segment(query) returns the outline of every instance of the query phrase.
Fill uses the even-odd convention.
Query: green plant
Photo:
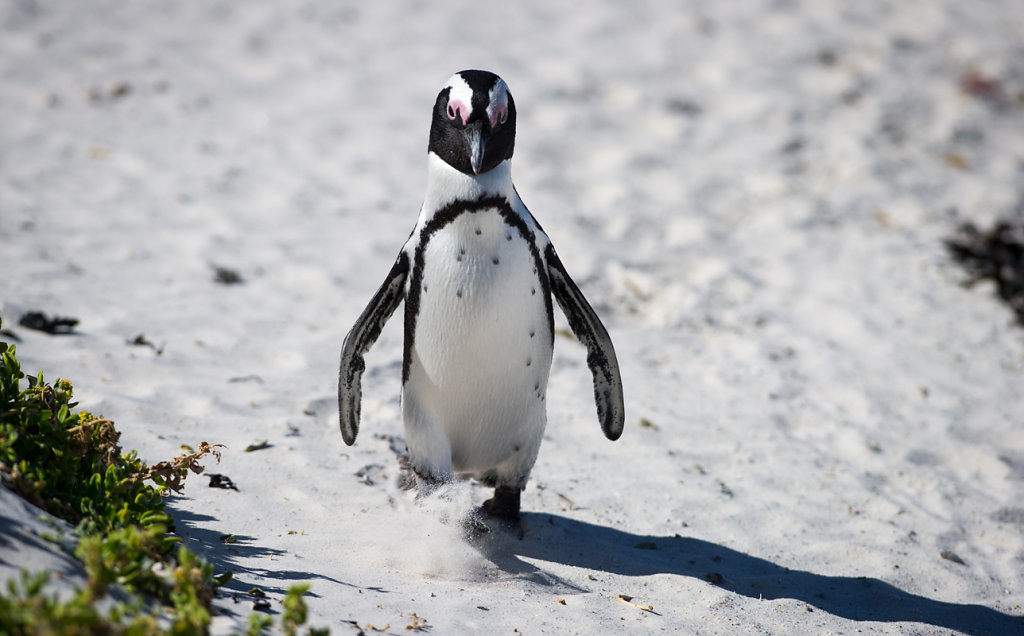
[[[133,451],[123,454],[114,422],[84,411],[74,412],[73,387],[66,379],[47,385],[41,372],[34,377],[23,374],[13,346],[0,341],[0,481],[42,509],[75,524],[79,542],[74,554],[83,562],[87,575],[86,586],[64,599],[45,593],[48,575],[23,572],[19,581],[9,580],[6,593],[0,592],[0,634],[101,634],[143,636],[166,633],[196,635],[207,633],[214,588],[230,580],[230,571],[213,578],[212,568],[167,532],[172,523],[163,503],[169,491],[180,492],[189,473],[203,472],[199,460],[209,453],[220,459],[219,444],[202,443],[172,460],[146,466]],[[306,621],[306,607],[302,598],[309,585],[297,585],[287,591],[281,621],[283,631],[291,636]],[[112,585],[126,592],[128,600],[113,604],[106,613],[97,609],[97,602],[107,598]],[[254,613],[249,620],[249,633],[260,633],[274,622]]]
[[[288,589],[285,596],[282,600],[283,610],[280,619],[280,628],[285,636],[296,636],[300,633],[299,628],[306,623],[308,609],[303,597],[309,592],[309,583],[294,584]],[[249,615],[246,636],[259,636],[274,626],[272,618],[255,613]],[[330,633],[328,629],[307,628],[308,636],[326,636]]]
[[[74,636],[98,635],[153,636],[164,633],[155,617],[151,615],[137,615],[125,620],[123,608],[115,608],[108,615],[100,612],[84,590],[77,590],[71,598],[63,599],[45,593],[44,588],[50,579],[46,572],[32,574],[22,571],[20,579],[8,581],[6,594],[0,594],[0,633],[16,635],[31,635],[56,634]]]
[[[42,375],[24,376],[13,345],[0,342],[0,477],[7,486],[49,513],[74,523],[79,540],[75,555],[83,561],[89,581],[66,602],[42,593],[48,577],[23,573],[19,586],[12,581],[0,599],[0,632],[34,634],[59,633],[159,633],[155,617],[161,605],[171,607],[170,622],[173,633],[204,634],[210,621],[209,604],[213,596],[212,569],[167,532],[171,522],[162,498],[168,489],[180,490],[185,474],[203,470],[196,461],[208,452],[217,453],[216,447],[203,443],[200,450],[148,468],[133,451],[123,455],[118,442],[120,436],[112,421],[74,410],[72,383],[62,379],[47,385]],[[106,616],[96,610],[96,602],[107,597],[109,586],[116,584],[139,598],[129,606],[115,605]],[[153,598],[158,605],[150,612],[142,598]]]

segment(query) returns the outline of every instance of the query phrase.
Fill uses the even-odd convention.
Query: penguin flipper
[[[624,407],[623,392],[618,364],[611,339],[599,318],[578,287],[564,268],[553,247],[550,243],[545,252],[551,291],[565,315],[574,334],[587,349],[587,362],[594,379],[595,400],[602,429],[606,437],[611,440],[619,439],[624,427]]]
[[[377,340],[385,324],[403,299],[406,280],[409,272],[409,258],[403,250],[382,284],[361,314],[346,337],[341,351],[338,392],[339,413],[341,433],[346,445],[352,445],[358,434],[361,402],[361,376],[366,367],[363,356]]]

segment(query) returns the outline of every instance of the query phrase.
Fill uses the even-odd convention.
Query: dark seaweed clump
[[[30,311],[22,316],[19,321],[19,325],[31,329],[40,331],[52,335],[60,335],[73,333],[75,327],[79,321],[77,318],[56,316],[50,317],[40,311]]]
[[[981,231],[971,222],[963,223],[958,229],[958,236],[944,242],[954,258],[967,270],[969,277],[963,284],[968,288],[982,280],[992,280],[996,285],[999,296],[1014,312],[1019,325],[1024,326],[1024,224],[1003,220],[987,231]]]

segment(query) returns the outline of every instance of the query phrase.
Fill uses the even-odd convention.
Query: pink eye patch
[[[504,124],[507,120],[508,114],[507,106],[504,104],[495,104],[492,108],[489,115],[491,127],[495,127],[500,124]]]
[[[466,125],[471,110],[459,100],[453,100],[448,103],[447,110],[447,115],[449,119],[454,121],[457,117],[462,125]]]

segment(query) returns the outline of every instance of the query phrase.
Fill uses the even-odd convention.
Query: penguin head
[[[453,75],[439,93],[434,106],[428,149],[454,168],[468,175],[479,175],[490,171],[503,161],[512,157],[515,138],[516,112],[513,99],[504,81],[491,72],[475,70],[464,70]]]

